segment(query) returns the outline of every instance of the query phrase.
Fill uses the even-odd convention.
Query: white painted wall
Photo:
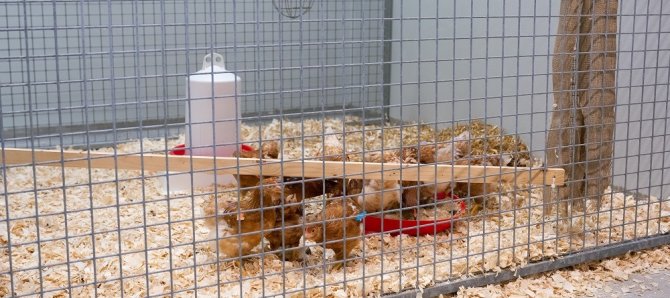
[[[404,120],[437,123],[440,127],[451,126],[453,121],[484,119],[490,123],[500,125],[508,132],[520,135],[537,155],[542,156],[551,112],[551,53],[554,41],[550,36],[556,33],[560,1],[520,1],[462,0],[451,1],[423,0],[420,6],[411,1],[394,0],[393,39],[393,52],[391,107],[391,117]],[[649,1],[649,10],[646,1],[620,1],[620,19],[617,126],[614,171],[614,184],[624,186],[629,190],[666,197],[670,194],[670,137],[665,137],[668,133],[668,71],[670,57],[670,5],[661,6],[661,1]]]
[[[543,149],[547,122],[547,104],[550,100],[550,51],[553,47],[553,40],[547,36],[555,30],[558,19],[558,1],[515,1],[495,1],[477,0],[441,1],[437,0],[421,1],[421,6],[412,5],[407,1],[395,0],[394,9],[393,38],[404,41],[394,43],[392,74],[393,89],[391,100],[393,118],[438,123],[442,126],[452,126],[451,121],[464,121],[472,119],[485,119],[490,123],[501,125],[509,132],[519,134],[536,150]],[[418,38],[422,41],[406,41]],[[410,19],[419,17],[423,20]]]
[[[614,172],[615,178],[614,183],[629,189],[670,199],[670,127],[670,112],[668,108],[670,76],[670,2],[659,0],[653,1],[620,1],[619,40],[619,48],[617,81],[618,85],[618,100]]]

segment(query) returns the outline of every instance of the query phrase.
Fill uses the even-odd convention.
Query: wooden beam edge
[[[262,175],[269,176],[286,176],[316,178],[343,177],[359,179],[386,179],[431,182],[451,182],[496,183],[500,181],[517,184],[564,185],[565,170],[558,168],[540,168],[459,165],[441,164],[412,164],[302,160],[264,160],[248,158],[197,156],[173,156],[165,154],[118,154],[99,152],[88,152],[5,148],[0,156],[0,161],[4,165],[27,165],[84,168],[136,170],[166,172],[215,171],[220,174]]]

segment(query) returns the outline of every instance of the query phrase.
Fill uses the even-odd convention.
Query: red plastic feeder
[[[186,153],[185,144],[178,144],[172,149],[167,153],[170,155],[185,155]],[[248,145],[241,144],[241,150],[244,151],[252,151],[255,149],[254,148]]]
[[[170,150],[168,154],[171,155],[185,155],[186,153],[185,144],[178,144],[180,145],[176,145],[172,150]]]
[[[399,235],[401,233],[408,235],[415,236],[432,235],[450,229],[453,221],[466,211],[466,203],[463,201],[459,201],[459,211],[450,218],[434,220],[402,220],[387,218],[381,218],[377,216],[367,215],[363,219],[366,234],[385,232],[389,232],[393,236]],[[449,198],[453,200],[458,200],[459,198],[455,195],[438,194],[438,200]]]

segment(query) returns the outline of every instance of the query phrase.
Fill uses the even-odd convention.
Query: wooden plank
[[[295,161],[263,160],[247,158],[196,156],[169,156],[165,154],[113,154],[109,153],[50,150],[40,150],[5,148],[0,159],[3,165],[28,165],[64,167],[133,170],[182,172],[199,171],[212,171],[216,169],[217,173],[275,176],[304,177],[308,178],[327,177],[342,177],[345,173],[347,178],[386,179],[406,181],[496,183],[500,180],[508,183],[550,185],[554,183],[559,186],[564,184],[564,170],[559,168],[537,168],[480,166],[433,164],[412,164],[300,160]]]

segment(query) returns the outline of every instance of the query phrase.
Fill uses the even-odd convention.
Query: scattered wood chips
[[[654,249],[629,253],[623,256],[596,262],[585,263],[572,268],[545,273],[516,280],[502,285],[491,285],[479,288],[461,288],[455,296],[460,297],[618,297],[628,293],[634,292],[641,297],[645,292],[657,289],[660,285],[653,280],[631,280],[636,284],[615,288],[615,281],[628,281],[631,275],[637,273],[653,273],[670,270],[670,244]]]
[[[506,191],[495,197],[478,216],[458,219],[451,233],[420,237],[379,235],[367,236],[346,269],[330,272],[323,263],[332,254],[314,246],[303,264],[281,261],[273,254],[252,258],[240,268],[232,262],[218,262],[215,243],[204,224],[202,207],[213,189],[200,190],[194,195],[164,195],[156,173],[129,171],[19,167],[7,169],[0,202],[0,296],[37,294],[47,290],[50,297],[66,295],[118,297],[120,292],[134,297],[175,293],[177,297],[205,296],[256,297],[273,295],[351,297],[392,293],[410,289],[429,287],[437,282],[473,274],[511,269],[546,258],[555,258],[567,253],[670,231],[670,204],[652,197],[642,201],[620,193],[605,193],[600,211],[589,205],[587,214],[575,214],[571,222],[564,223],[542,215],[542,188],[527,186],[506,187]],[[399,131],[372,125],[361,126],[360,119],[347,117],[297,122],[275,120],[264,125],[243,126],[243,136],[249,142],[282,138],[284,159],[314,156],[320,150],[323,130],[346,131],[344,142],[348,152],[386,148],[399,148],[402,142],[432,141],[435,135],[446,132],[426,132],[417,125],[403,129],[403,139],[399,138]],[[664,249],[632,254],[624,258],[580,266],[577,271],[560,271],[543,275],[541,279],[522,279],[506,285],[475,289],[463,289],[459,295],[488,297],[509,295],[554,296],[589,294],[594,279],[624,279],[632,272],[652,267],[670,251]],[[142,140],[143,151],[164,150],[165,140]],[[140,152],[140,141],[117,145],[118,152]],[[238,191],[228,188],[220,195],[235,199]],[[183,138],[168,141],[170,147],[182,142]]]

